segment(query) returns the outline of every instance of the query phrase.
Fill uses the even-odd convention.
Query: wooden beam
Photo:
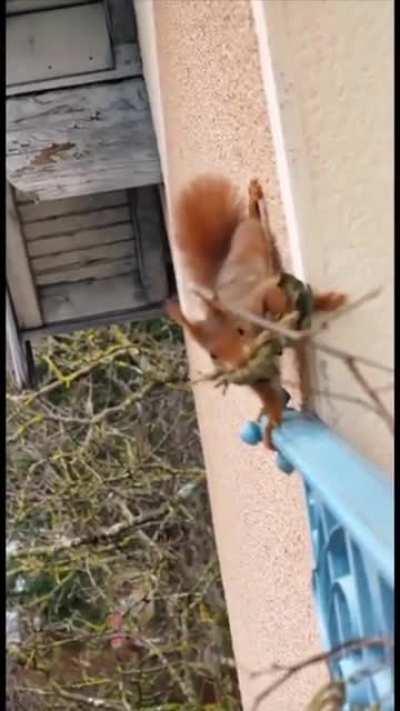
[[[19,220],[14,201],[12,190],[7,182],[6,189],[6,276],[18,323],[19,329],[39,327],[43,324],[38,298],[31,271]]]
[[[165,245],[166,235],[163,221],[162,210],[158,186],[148,186],[129,192],[132,215],[132,220],[137,236],[136,241],[138,254],[139,268],[142,283],[149,300],[160,301],[166,298],[168,287],[166,272],[166,254]]]
[[[7,100],[7,178],[19,191],[35,193],[38,200],[50,200],[160,183],[161,177],[158,150],[150,113],[146,88],[143,79],[131,79],[112,84],[93,85],[89,89],[82,87],[20,97],[12,97]]]
[[[29,382],[29,372],[24,345],[21,340],[8,289],[6,287],[6,355],[7,369],[11,378],[19,390],[27,386]]]
[[[17,195],[16,200],[19,214],[23,224],[49,218],[72,214],[78,214],[113,207],[120,207],[127,204],[127,191],[111,191],[113,192],[97,194],[75,198],[55,200],[42,203],[35,203],[33,202],[20,204]]]
[[[158,318],[165,314],[164,307],[164,303],[153,303],[141,308],[132,308],[95,316],[88,321],[87,319],[77,319],[67,320],[59,323],[51,324],[45,327],[41,328],[24,331],[21,338],[29,340],[32,344],[37,344],[45,337],[50,334],[56,334],[69,333],[74,331],[83,330],[89,327],[92,329],[112,324],[131,322],[136,322]]]

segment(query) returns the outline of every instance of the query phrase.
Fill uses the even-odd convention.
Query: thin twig
[[[378,415],[378,409],[368,401],[358,397],[349,395],[346,393],[334,392],[324,389],[314,388],[310,388],[310,395],[324,396],[346,402],[352,403],[360,406],[370,410]],[[293,381],[285,380],[280,381],[282,385],[294,388],[298,388],[298,384]]]
[[[100,708],[109,709],[115,711],[122,711],[124,707],[119,703],[104,699],[92,697],[87,697],[83,695],[69,692],[62,688],[55,682],[53,682],[53,687],[56,693],[64,699],[77,702],[79,704],[84,704],[96,708]]]
[[[24,401],[30,404],[35,400],[53,391],[62,385],[67,386],[78,379],[88,374],[101,363],[105,362],[111,357],[112,359],[122,353],[133,351],[136,356],[139,350],[132,345],[130,346],[115,346],[110,348],[104,353],[97,358],[93,359],[89,364],[70,374],[49,383],[38,391],[27,394],[17,395],[7,395],[7,398],[15,402]]]
[[[309,334],[309,338],[314,336],[322,331],[326,330],[331,322],[338,319],[347,314],[351,311],[359,307],[363,304],[377,297],[382,291],[380,287],[371,290],[357,299],[344,305],[337,310],[328,314],[321,323],[314,328],[310,329]]]
[[[392,373],[395,371],[390,367],[371,359],[358,355],[352,354],[345,350],[330,346],[315,340],[310,340],[310,346],[316,349],[343,360],[350,358],[373,368],[386,372]]]
[[[118,522],[107,528],[101,528],[97,531],[83,536],[79,536],[72,538],[64,538],[55,544],[39,546],[17,551],[13,556],[19,558],[26,557],[53,556],[62,551],[86,545],[97,543],[103,539],[112,539],[118,536],[123,532],[133,527],[140,526],[153,521],[158,521],[170,508],[169,504],[165,503],[157,509],[153,510],[142,516],[128,518],[124,521]]]
[[[359,355],[355,355],[344,350],[320,342],[310,338],[312,334],[310,330],[299,331],[295,331],[280,326],[276,323],[264,318],[259,317],[246,310],[234,308],[226,306],[227,310],[237,316],[271,331],[288,339],[294,342],[298,342],[310,339],[309,343],[311,347],[341,359],[351,358],[371,367],[387,372],[393,373],[393,368],[390,367],[371,359]]]
[[[311,388],[309,394],[312,395],[325,396],[345,402],[352,403],[370,410],[376,414],[381,414],[381,410],[377,405],[375,406],[368,401],[358,397],[349,395],[346,393],[337,393],[322,389],[315,388]],[[217,379],[222,374],[219,372],[212,372],[208,373],[205,373],[194,380],[190,380],[188,381],[191,386],[196,386],[207,382],[211,382]],[[297,388],[299,384],[292,381],[282,379],[281,384],[288,387]],[[389,389],[389,386],[384,388],[377,388],[377,390],[382,390]]]
[[[362,374],[354,361],[354,358],[348,357],[345,361],[346,364],[356,380],[363,389],[375,403],[377,408],[377,412],[385,422],[391,434],[394,434],[394,420],[390,413],[385,406],[381,399]]]
[[[283,672],[282,676],[257,695],[253,703],[251,711],[255,711],[263,701],[292,677],[307,667],[323,662],[327,663],[332,659],[345,656],[347,653],[364,648],[377,647],[382,647],[393,648],[393,640],[380,637],[377,638],[368,638],[356,640],[351,640],[335,647],[328,651],[319,653],[299,662],[289,666],[274,664],[267,668],[254,672],[250,672],[250,678],[257,678],[271,672]]]

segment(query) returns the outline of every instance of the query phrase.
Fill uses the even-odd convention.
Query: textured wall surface
[[[244,420],[255,417],[259,406],[252,394],[240,388],[232,388],[225,397],[207,383],[195,387],[196,403],[203,444],[216,537],[241,685],[243,708],[249,710],[255,694],[269,679],[251,681],[248,671],[267,666],[274,661],[290,663],[319,650],[319,639],[310,586],[311,552],[301,484],[297,476],[290,478],[276,471],[272,457],[264,450],[247,448],[239,441],[238,432]],[[289,266],[290,256],[286,239],[284,219],[274,164],[274,150],[269,128],[250,4],[245,0],[158,0],[154,3],[161,96],[154,103],[161,102],[165,125],[158,130],[165,135],[165,154],[162,159],[169,197],[173,202],[179,189],[198,173],[214,170],[230,176],[244,191],[249,177],[258,176],[266,188],[270,207],[271,221]],[[299,711],[325,679],[325,670],[322,666],[308,669],[266,701],[260,709]],[[188,351],[193,377],[210,369],[210,360],[190,341]],[[149,57],[148,66],[150,92],[158,92],[156,73]],[[150,47],[151,22],[143,22],[143,46]],[[134,0],[142,12],[149,0]],[[173,243],[173,224],[171,220],[171,235]]]
[[[378,298],[336,322],[323,338],[326,342],[356,354],[364,355],[389,366],[393,366],[393,186],[393,0],[305,0],[268,2],[264,1],[268,37],[276,80],[286,149],[299,228],[300,248],[306,277],[314,287],[345,290],[353,300],[374,287],[383,287]],[[371,410],[351,400],[369,400],[342,362],[324,356],[317,359],[317,385],[329,394],[317,400],[318,410],[325,419],[363,453],[389,472],[393,470],[393,438],[383,421]],[[389,374],[363,367],[363,373],[375,388],[383,388],[393,379]],[[393,389],[381,393],[388,408],[393,410]]]

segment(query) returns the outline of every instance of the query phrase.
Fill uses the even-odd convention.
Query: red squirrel
[[[193,290],[197,290],[205,304],[206,314],[202,321],[191,321],[185,316],[177,302],[170,301],[167,305],[167,314],[189,331],[194,339],[205,349],[216,363],[227,371],[243,366],[248,360],[255,337],[260,333],[261,328],[233,315],[223,304],[272,319],[278,319],[295,309],[291,296],[278,284],[284,269],[267,219],[262,223],[260,208],[263,193],[258,181],[252,180],[249,185],[247,214],[236,188],[226,178],[215,176],[201,176],[193,181],[180,195],[176,207],[176,244],[182,255]],[[280,423],[284,405],[280,389],[273,383],[264,381],[252,386],[262,400],[264,410],[275,425]],[[336,292],[313,294],[313,310],[333,311],[344,303],[345,296]]]

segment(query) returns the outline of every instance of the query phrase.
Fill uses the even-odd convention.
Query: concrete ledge
[[[184,275],[174,245],[172,204],[181,187],[199,172],[214,170],[230,176],[244,190],[250,177],[257,176],[266,187],[270,206],[271,221],[289,266],[291,259],[276,169],[276,157],[265,105],[258,50],[249,0],[190,0],[136,0],[138,26],[145,72],[159,145],[168,206],[170,237],[181,299],[186,300]],[[298,476],[287,477],[276,470],[273,458],[262,448],[251,449],[242,444],[238,435],[242,422],[257,413],[258,404],[252,394],[244,389],[232,388],[224,397],[209,384],[204,383],[195,387],[195,399],[207,471],[214,526],[242,695],[243,709],[250,709],[255,695],[266,680],[251,681],[247,672],[276,662],[289,663],[320,650],[320,645],[310,583],[312,559],[302,486]],[[285,686],[260,708],[272,710],[300,711],[326,679],[325,667],[312,667]],[[210,360],[192,341],[186,341],[192,378],[210,369]],[[293,380],[295,375],[289,362],[286,374]]]

